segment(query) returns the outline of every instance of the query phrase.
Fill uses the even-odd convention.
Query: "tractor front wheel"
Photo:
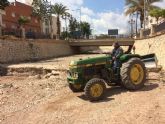
[[[144,63],[138,58],[133,58],[131,59],[127,62],[122,65],[121,72],[122,85],[126,88],[130,90],[137,90],[143,87],[146,80],[146,69]]]
[[[85,94],[90,101],[97,101],[103,98],[105,93],[106,86],[105,85],[105,81],[101,79],[97,78],[96,78],[89,80],[86,85],[85,88]]]
[[[81,84],[73,84],[69,83],[69,88],[74,92],[82,92],[83,91],[85,86]]]

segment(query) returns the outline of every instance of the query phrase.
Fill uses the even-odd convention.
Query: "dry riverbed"
[[[75,59],[93,56],[97,55],[76,55],[78,56],[67,57],[55,59],[39,62],[33,63],[29,63],[14,65],[9,65],[12,67],[29,67],[33,66],[34,67],[39,66],[37,67],[51,68],[62,69],[65,71],[60,71],[58,75],[50,78],[39,78],[35,76],[8,76],[0,77],[0,123],[3,124],[100,124],[104,123],[119,124],[165,124],[165,91],[164,72],[160,73],[150,73],[149,76],[150,80],[146,82],[145,87],[138,91],[132,92],[126,90],[120,87],[107,87],[107,91],[105,99],[101,101],[92,103],[85,98],[83,93],[72,93],[69,89],[66,80],[66,71],[68,67],[70,60]]]

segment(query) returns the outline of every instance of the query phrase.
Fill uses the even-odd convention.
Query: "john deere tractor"
[[[75,61],[71,61],[69,67],[67,80],[69,84],[69,88],[74,92],[79,92],[83,91],[85,92],[85,96],[91,101],[96,101],[101,99],[104,97],[106,90],[106,84],[110,86],[114,85],[120,85],[124,87],[129,90],[137,90],[143,87],[146,80],[146,70],[145,63],[148,62],[155,61],[154,54],[147,55],[143,56],[141,56],[137,54],[131,54],[131,51],[133,47],[134,43],[134,41],[131,41],[127,42],[119,42],[120,46],[128,46],[128,49],[120,58],[122,65],[118,72],[114,72],[113,65],[112,57],[111,54],[109,54],[102,56],[91,58],[84,59],[80,59]]]

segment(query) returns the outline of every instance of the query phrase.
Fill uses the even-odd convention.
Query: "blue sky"
[[[102,12],[113,11],[117,11],[122,12],[124,7],[125,1],[123,0],[84,0],[84,6],[86,6],[96,12]]]
[[[80,12],[76,11],[71,11],[73,10],[82,8],[81,9],[81,13],[82,11],[81,17],[82,21],[86,21],[90,23],[92,28],[94,32],[92,33],[97,34],[107,34],[109,28],[110,29],[119,29],[119,33],[121,34],[125,34],[129,33],[130,27],[129,23],[128,25],[129,17],[126,17],[124,13],[125,4],[125,0],[49,0],[47,1],[51,1],[52,5],[54,3],[61,3],[66,6],[68,7],[69,11],[73,16],[74,17],[78,19],[76,20],[80,20]],[[160,7],[165,8],[165,0],[163,0],[163,2],[155,4],[158,5]],[[17,0],[24,3],[28,3],[30,4],[32,0]],[[62,19],[62,28],[65,27],[65,23]],[[11,0],[9,1],[13,1],[15,0]]]

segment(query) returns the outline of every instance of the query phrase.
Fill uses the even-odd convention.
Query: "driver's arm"
[[[119,48],[116,56],[116,59],[118,59],[122,56],[120,55],[123,55],[123,49],[121,48]]]

